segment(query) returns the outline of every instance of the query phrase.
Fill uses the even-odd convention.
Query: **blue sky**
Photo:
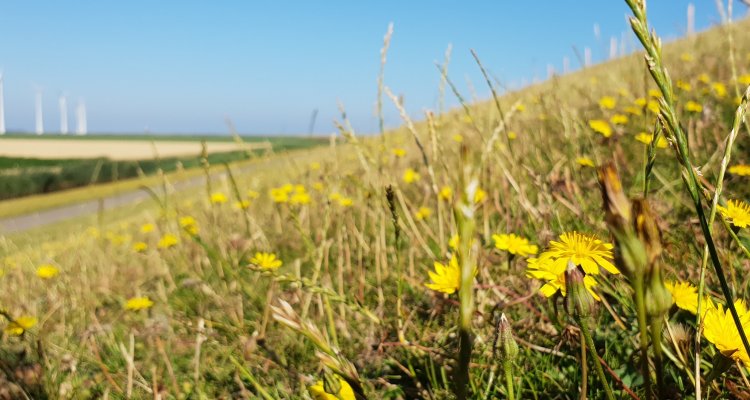
[[[544,1],[262,1],[134,1],[26,1],[4,2],[0,16],[0,69],[4,71],[6,124],[9,130],[34,130],[34,87],[43,89],[46,131],[59,131],[58,95],[67,94],[71,123],[75,103],[82,98],[87,106],[89,132],[136,132],[227,133],[224,117],[230,117],[242,133],[285,134],[306,133],[313,108],[319,110],[315,133],[331,133],[339,101],[345,106],[355,127],[364,134],[378,129],[374,110],[380,46],[389,21],[395,25],[386,71],[386,84],[396,93],[404,95],[407,108],[414,115],[437,107],[439,75],[433,63],[441,60],[449,42],[454,46],[449,74],[468,98],[470,81],[481,99],[489,95],[468,49],[476,49],[486,67],[500,80],[508,85],[545,77],[548,63],[561,70],[563,57],[569,57],[572,69],[580,66],[572,48],[592,47],[594,62],[607,57],[609,38],[629,31],[625,21],[626,5],[618,0]],[[663,37],[674,37],[685,33],[687,0],[653,0],[649,2],[649,18]],[[714,0],[696,0],[696,28],[702,30],[719,20]],[[393,126],[399,123],[396,111],[386,103],[387,124]],[[600,25],[600,41],[594,35],[594,24]],[[456,105],[451,96],[448,105]]]

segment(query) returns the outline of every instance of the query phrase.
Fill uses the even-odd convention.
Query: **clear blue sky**
[[[225,116],[230,116],[241,133],[306,133],[312,109],[320,109],[315,133],[332,133],[338,100],[344,104],[356,129],[366,133],[378,129],[374,110],[380,46],[389,21],[394,23],[395,30],[386,70],[386,84],[405,98],[408,110],[418,116],[424,108],[437,108],[439,75],[433,63],[441,60],[448,43],[454,44],[450,76],[469,98],[468,80],[472,82],[479,98],[489,95],[468,50],[474,47],[491,73],[508,85],[545,77],[548,63],[561,70],[563,57],[569,56],[572,68],[580,67],[572,48],[592,47],[594,61],[605,59],[610,38],[629,30],[625,21],[626,5],[618,0],[546,1],[225,1],[5,1],[0,11],[0,69],[4,71],[6,123],[9,130],[34,130],[34,87],[44,90],[45,130],[59,130],[58,95],[67,94],[72,127],[74,106],[79,98],[86,100],[89,132],[185,132],[226,133]],[[687,0],[651,0],[648,14],[661,36],[672,37],[685,33]],[[696,29],[704,29],[719,20],[714,0],[696,0]],[[390,102],[386,106],[388,125],[400,123]],[[601,39],[597,42],[593,26],[601,26]],[[744,14],[745,7],[737,4],[737,11]]]

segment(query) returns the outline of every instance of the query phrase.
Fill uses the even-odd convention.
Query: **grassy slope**
[[[39,338],[46,357],[43,378],[29,389],[58,393],[67,387],[72,399],[109,395],[122,398],[131,389],[135,398],[154,398],[150,388],[157,387],[178,398],[236,396],[266,390],[271,398],[301,397],[311,379],[320,379],[320,364],[309,341],[269,319],[269,305],[281,297],[322,331],[357,368],[372,398],[388,398],[400,392],[409,397],[447,398],[456,344],[455,324],[458,314],[454,295],[445,299],[423,288],[433,261],[444,261],[448,238],[454,229],[449,205],[431,193],[431,180],[412,138],[402,129],[385,137],[288,158],[237,180],[240,196],[252,189],[262,194],[245,213],[228,205],[210,205],[203,190],[171,197],[169,209],[127,210],[113,222],[89,231],[69,225],[42,243],[5,241],[6,272],[0,284],[16,290],[0,292],[0,303],[14,315],[36,315],[41,321],[26,339]],[[619,109],[647,93],[647,81],[638,55],[559,78],[502,98],[503,109],[522,103],[526,110],[506,113],[507,124],[519,137],[514,141],[498,140],[481,167],[481,185],[489,194],[476,211],[480,249],[472,385],[477,392],[490,389],[502,398],[500,386],[487,386],[494,361],[491,349],[493,308],[498,307],[513,321],[513,329],[522,344],[515,379],[520,398],[560,398],[577,392],[581,374],[575,332],[547,301],[535,294],[539,284],[524,277],[525,263],[519,257],[508,264],[505,254],[492,250],[491,234],[514,231],[542,247],[561,232],[575,229],[607,237],[593,170],[577,166],[574,158],[585,155],[600,160],[616,159],[629,192],[636,194],[641,188],[643,146],[632,138],[636,132],[651,130],[654,115],[635,117],[608,142],[589,131],[587,120],[612,116],[596,105],[604,94],[617,97]],[[694,90],[680,95],[680,101],[699,99],[711,112],[685,119],[703,175],[711,182],[719,161],[714,153],[727,133],[733,96],[718,99],[696,79],[700,73],[708,73],[713,81],[730,81],[723,32],[716,30],[669,46],[666,52],[673,77],[691,81]],[[457,188],[462,165],[479,165],[480,154],[498,119],[492,102],[471,107],[473,127],[459,109],[439,118],[432,136],[426,123],[416,125],[438,184]],[[701,244],[670,151],[660,149],[651,196],[660,217],[669,277],[695,278]],[[599,287],[610,307],[598,310],[596,337],[604,359],[625,384],[639,390],[630,339],[635,335],[630,295],[619,277],[603,276]],[[304,184],[312,199],[311,206],[276,206],[265,196],[269,188],[287,183]],[[276,252],[284,262],[273,285],[270,276],[246,269],[247,258],[259,249]],[[177,216],[194,215],[200,228],[198,240],[182,234],[180,244],[168,250],[156,249],[159,237],[166,232],[180,235]],[[722,259],[740,281],[733,281],[740,291],[747,263],[721,233]],[[9,366],[33,363],[38,359],[14,350],[31,345],[31,340],[10,339],[0,345]],[[387,183],[395,186],[401,239],[397,242],[382,189]],[[156,303],[152,309],[135,313],[122,310],[125,298],[146,294]],[[670,383],[679,391],[691,391],[688,377],[676,364],[670,364]],[[35,267],[48,261],[58,266],[62,274],[48,282],[34,276]],[[727,197],[748,197],[748,185],[736,176],[726,182]],[[748,42],[737,34],[740,72],[748,73]],[[353,198],[353,207],[343,207],[327,198],[335,192]],[[400,179],[408,167],[417,170],[423,179],[407,185]],[[749,162],[746,133],[736,152],[737,160]],[[396,313],[398,279],[403,276],[403,314]],[[134,254],[130,243],[144,240],[151,247],[145,254]],[[135,374],[129,374],[125,355],[133,343]],[[422,222],[413,216],[421,206],[432,208],[432,215]],[[210,190],[233,194],[232,184],[215,182]],[[155,232],[142,233],[139,227],[146,222],[156,224]],[[467,151],[461,158],[461,145],[451,139],[461,133]],[[690,317],[677,313],[672,320],[689,326]],[[393,148],[406,148],[406,158],[393,157]],[[680,53],[693,54],[693,62],[678,61]],[[592,378],[592,399],[602,395]],[[361,307],[378,317],[379,324],[366,317]],[[240,373],[231,360],[239,360],[246,370]],[[408,343],[398,342],[398,325]],[[627,323],[618,326],[613,315]],[[78,364],[71,373],[70,359]],[[732,381],[741,384],[734,371]]]

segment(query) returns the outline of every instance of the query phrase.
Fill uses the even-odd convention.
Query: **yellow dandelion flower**
[[[251,204],[250,200],[245,199],[243,200],[234,202],[233,207],[237,209],[245,210],[249,208]]]
[[[631,115],[636,116],[641,116],[642,114],[642,112],[640,108],[633,106],[626,106],[624,109],[625,112]]]
[[[313,183],[312,186],[314,190],[319,192],[324,190],[324,184],[321,182],[317,181]]]
[[[710,78],[706,73],[701,73],[698,77],[698,81],[702,83],[707,84],[709,83],[711,79]]]
[[[450,237],[448,244],[449,248],[454,249],[452,250],[457,250],[458,248],[460,237],[456,234]]]
[[[282,261],[277,258],[276,254],[272,253],[262,252],[256,252],[254,256],[250,259],[250,263],[262,270],[273,270],[277,269],[283,265]]]
[[[613,255],[612,251],[613,245],[599,240],[596,236],[583,234],[573,231],[564,233],[559,236],[560,241],[551,241],[549,249],[543,253],[554,259],[553,263],[564,273],[568,261],[570,260],[573,264],[581,266],[585,273],[594,275],[599,274],[599,266],[613,274],[620,274],[619,270],[612,264]]]
[[[597,120],[590,120],[588,123],[589,127],[595,132],[600,134],[606,138],[609,138],[612,134],[612,129],[607,121],[603,120]]]
[[[616,99],[610,96],[604,96],[599,100],[599,104],[601,108],[605,109],[610,110],[614,109],[616,106]]]
[[[646,106],[648,102],[647,99],[640,97],[642,98],[636,98],[634,101],[634,102],[637,106],[642,108]]]
[[[704,318],[704,325],[703,336],[710,342],[725,356],[737,361],[743,362],[746,367],[750,367],[750,358],[744,348],[740,335],[729,309],[725,310],[722,304],[717,304],[716,306],[708,309]],[[742,300],[736,300],[734,303],[740,318],[742,328],[747,336],[750,325],[750,315],[748,315],[746,307]]]
[[[688,53],[682,53],[680,56],[681,61],[685,62],[689,62],[693,60],[693,58],[692,54]]]
[[[714,93],[718,98],[724,98],[727,94],[727,90],[726,86],[722,83],[718,82],[714,82],[711,86]]]
[[[310,170],[315,171],[320,170],[321,166],[322,165],[318,162],[311,162],[309,165]]]
[[[453,197],[453,192],[452,188],[446,185],[442,187],[439,193],[439,197],[444,200],[449,200]]]
[[[337,201],[339,205],[339,206],[344,207],[344,208],[353,206],[354,200],[348,197],[339,197]]]
[[[305,192],[295,192],[291,197],[289,201],[291,203],[289,204],[299,205],[303,205],[308,204],[311,202],[311,198],[309,194]]]
[[[426,287],[432,290],[448,294],[451,294],[459,290],[460,284],[460,269],[457,258],[453,254],[447,266],[439,262],[434,262],[434,271],[427,271],[432,282],[424,284]],[[473,272],[476,276],[476,267]]]
[[[144,242],[142,242],[138,241],[140,242],[135,242],[132,246],[133,251],[140,253],[145,252],[148,248],[148,244]]]
[[[260,197],[260,193],[254,190],[248,190],[246,193],[249,199],[254,200],[252,199],[256,199]]]
[[[689,112],[696,113],[701,113],[703,109],[703,107],[701,104],[691,100],[685,104],[685,110]]]
[[[686,92],[690,92],[692,89],[692,87],[690,83],[681,80],[677,80],[676,85],[677,88],[681,90]]]
[[[584,157],[577,157],[575,161],[579,166],[586,167],[595,167],[595,162],[591,159],[587,157],[583,156]]]
[[[629,119],[626,115],[622,114],[616,114],[611,117],[610,122],[615,125],[624,125],[628,123]]]
[[[731,174],[741,176],[750,176],[750,165],[744,164],[739,164],[731,167],[728,170]]]
[[[483,189],[478,187],[475,192],[473,200],[474,204],[478,204],[483,202],[486,198],[487,197],[487,193]]]
[[[678,308],[691,312],[693,314],[697,314],[697,301],[698,299],[697,288],[688,282],[678,282],[666,281],[665,286],[672,296],[672,303],[677,305]],[[701,305],[703,309],[706,307],[705,303]]]
[[[750,85],[750,74],[744,74],[738,77],[738,82],[743,85],[747,86]]]
[[[144,310],[142,309],[147,309],[153,306],[154,302],[147,297],[134,297],[127,300],[125,305],[125,309],[133,311]]]
[[[38,267],[36,271],[36,275],[40,278],[45,279],[50,279],[56,277],[59,273],[59,269],[53,265],[49,264],[43,264]]]
[[[290,183],[285,183],[287,184],[282,185],[279,189],[284,192],[288,194],[294,191],[295,190],[295,186]]]
[[[459,134],[455,134],[452,136],[452,140],[455,142],[459,143],[463,142],[463,136]]]
[[[662,97],[662,94],[660,90],[656,89],[649,89],[648,92],[649,97],[657,99],[658,98]]]
[[[647,109],[652,112],[652,113],[657,114],[660,112],[660,107],[658,102],[654,100],[649,100],[647,104]]]
[[[647,145],[653,141],[653,134],[645,132],[641,132],[635,136],[636,140]],[[656,144],[656,148],[668,148],[668,141],[662,136],[660,136]]]
[[[229,199],[223,193],[219,192],[211,193],[210,200],[212,204],[216,204],[218,205],[226,203]]]
[[[289,200],[289,193],[292,191],[286,191],[283,187],[281,188],[272,188],[270,191],[270,196],[274,202],[280,204],[287,203]]]
[[[516,104],[513,109],[516,111],[519,111],[517,112],[522,113],[526,111],[526,106],[522,104],[518,103],[520,104]]]
[[[164,249],[168,249],[173,247],[180,243],[178,237],[172,234],[168,233],[165,233],[160,239],[157,244],[158,248]],[[188,226],[184,227],[188,229]]]
[[[565,264],[557,263],[551,255],[543,253],[540,257],[527,259],[527,269],[526,273],[527,277],[544,281],[544,285],[540,289],[540,293],[546,297],[550,297],[554,295],[559,291],[563,296],[566,296],[565,272],[567,268],[567,261]],[[598,284],[592,276],[586,274],[583,279],[584,285],[595,300],[599,301],[600,297],[592,288]]]
[[[513,131],[509,131],[507,134],[507,138],[510,140],[514,140],[517,139],[517,133]]]
[[[313,385],[308,388],[308,392],[313,399],[314,400],[354,400],[356,399],[352,388],[346,381],[339,376],[337,376],[339,383],[339,388],[338,393],[330,393],[326,392],[324,382],[322,381],[318,381]]]
[[[432,211],[429,207],[421,206],[414,215],[417,220],[424,220],[430,217],[432,213]]]
[[[149,233],[155,230],[155,225],[151,223],[146,223],[141,226],[140,231],[142,233]]]
[[[10,336],[19,336],[36,325],[37,323],[37,319],[33,317],[29,316],[20,316],[12,321],[4,328],[4,332]]]
[[[405,156],[406,154],[406,150],[402,148],[394,148],[392,151],[393,155],[399,158],[401,158]]]
[[[418,172],[411,168],[409,168],[405,170],[405,171],[402,178],[405,183],[409,184],[420,180],[420,176]]]
[[[196,225],[197,224],[195,219],[191,216],[184,216],[179,218],[178,222],[181,228],[184,228],[192,225]]]
[[[531,255],[537,254],[538,248],[536,245],[529,243],[529,240],[511,233],[512,234],[498,234],[492,235],[492,239],[494,240],[496,249],[506,251],[512,254],[524,257]]]
[[[728,200],[726,207],[722,206],[717,206],[718,211],[733,225],[739,228],[746,228],[750,223],[750,205],[740,200]]]

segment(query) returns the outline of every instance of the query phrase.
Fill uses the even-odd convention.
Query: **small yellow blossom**
[[[575,161],[579,165],[585,167],[595,167],[595,162],[591,159],[587,157],[577,157]]]
[[[223,193],[219,192],[211,193],[210,200],[212,204],[217,204],[217,205],[226,203],[229,199]]]
[[[647,106],[648,110],[655,114],[658,114],[660,111],[660,107],[658,102],[654,100],[649,100],[647,104]]]
[[[647,99],[641,97],[634,100],[634,103],[641,108],[646,106],[648,102]]]
[[[260,197],[260,193],[254,190],[249,190],[245,193],[247,193],[248,198],[252,200]]]
[[[732,316],[728,309],[725,310],[722,304],[718,304],[708,309],[705,315],[703,324],[704,328],[703,333],[704,337],[710,342],[714,344],[723,355],[737,361],[741,361],[746,367],[750,367],[750,358],[745,350],[738,330],[735,324]],[[741,321],[741,326],[746,336],[750,333],[750,316],[747,311],[745,304],[742,300],[736,300],[734,304]]]
[[[394,148],[392,151],[393,155],[399,158],[401,158],[405,156],[406,154],[406,150],[402,148]]]
[[[685,62],[689,62],[693,60],[693,58],[692,54],[688,53],[682,53],[680,57],[681,61]]]
[[[510,140],[514,140],[517,139],[517,133],[513,131],[509,131],[507,134],[507,138]]]
[[[714,82],[711,86],[714,93],[718,98],[724,98],[727,94],[727,90],[726,86],[722,83],[718,82]]]
[[[696,113],[701,113],[703,109],[702,105],[701,104],[691,100],[685,104],[685,110],[689,112]]]
[[[415,218],[420,221],[426,219],[431,216],[432,212],[432,210],[427,207],[423,206],[419,208],[415,214]]]
[[[750,74],[744,74],[738,77],[738,82],[743,85],[748,86],[750,86]]]
[[[277,258],[276,254],[272,253],[264,252],[256,252],[254,256],[250,259],[250,263],[262,270],[273,270],[277,269],[283,265],[282,261]]]
[[[5,333],[10,336],[19,336],[36,325],[37,323],[37,319],[33,317],[29,316],[22,316],[15,319],[8,324],[4,329]]]
[[[526,273],[527,277],[544,281],[544,285],[540,289],[540,293],[546,297],[550,297],[554,295],[559,291],[563,296],[566,296],[566,291],[565,272],[567,268],[567,263],[556,263],[551,255],[544,253],[540,257],[527,259],[527,269]],[[597,285],[596,281],[591,275],[586,274],[583,279],[584,286],[589,292],[595,300],[600,301],[600,297],[592,288]]]
[[[575,231],[562,233],[557,241],[550,241],[550,248],[543,253],[540,257],[549,257],[557,269],[564,273],[569,260],[575,265],[580,266],[586,274],[596,275],[600,273],[600,267],[613,274],[620,274],[619,270],[612,264],[613,256],[613,245],[599,240],[596,236],[583,234]]]
[[[237,209],[245,210],[249,208],[251,204],[250,200],[245,199],[243,200],[234,202],[233,207]]]
[[[312,162],[309,164],[310,170],[315,171],[320,170],[321,166],[322,165],[318,162]]]
[[[645,132],[641,132],[635,136],[635,139],[640,142],[649,145],[653,140],[653,134]],[[659,138],[656,144],[656,148],[668,148],[668,142],[663,136],[659,136]]]
[[[133,251],[141,253],[146,251],[148,248],[148,244],[144,242],[142,242],[138,241],[140,242],[135,242],[132,246]]]
[[[512,234],[496,234],[492,236],[497,249],[506,251],[512,254],[524,257],[531,255],[537,254],[538,250],[537,246],[529,243],[528,239],[516,235],[511,233]]]
[[[133,311],[144,310],[142,309],[147,309],[153,306],[154,302],[147,297],[134,297],[127,300],[125,305],[125,309]]]
[[[450,249],[456,250],[458,249],[459,241],[460,240],[458,235],[456,234],[454,234],[449,240],[448,245]]]
[[[717,209],[725,219],[729,220],[731,224],[739,228],[746,228],[750,223],[750,205],[740,200],[728,200],[726,207],[718,205]]]
[[[520,103],[514,106],[514,110],[520,113],[522,113],[526,111],[526,106]]]
[[[641,116],[642,114],[642,112],[640,108],[633,106],[626,106],[624,109],[625,112],[634,116]]]
[[[455,134],[452,136],[452,140],[455,142],[459,143],[463,142],[463,136],[459,134]]]
[[[168,233],[167,233],[162,236],[158,242],[157,246],[162,249],[166,249],[171,248],[179,244],[179,240],[178,237],[172,234]]]
[[[434,262],[434,271],[427,271],[432,282],[424,284],[426,287],[432,290],[448,294],[451,294],[459,290],[460,284],[460,269],[457,258],[453,254],[447,266],[439,262]],[[473,272],[476,276],[476,267]]]
[[[708,84],[710,81],[710,77],[705,73],[701,73],[698,77],[698,81],[702,82],[700,83]]]
[[[604,96],[599,100],[599,104],[601,108],[605,109],[610,110],[614,109],[616,105],[616,99],[610,96]]]
[[[178,222],[181,228],[184,228],[191,225],[196,225],[196,220],[191,216],[184,216],[179,218]]]
[[[624,125],[628,123],[629,119],[626,115],[622,114],[616,114],[611,117],[610,122],[615,125]]]
[[[339,197],[337,201],[340,207],[350,207],[354,204],[353,199],[352,199],[348,197]]]
[[[476,204],[482,203],[486,198],[487,197],[487,193],[481,188],[477,187],[474,196],[473,202]]]
[[[53,265],[49,264],[43,264],[38,267],[36,271],[36,275],[40,278],[45,279],[50,279],[56,277],[59,273],[59,269]]]
[[[681,80],[677,80],[676,85],[677,88],[681,90],[686,92],[690,92],[692,89],[692,85],[689,83]]]
[[[146,223],[141,226],[140,231],[142,233],[149,233],[155,230],[155,225],[151,223]]]
[[[739,164],[731,167],[729,167],[728,172],[729,172],[734,175],[743,176],[750,176],[750,165],[744,164]]]
[[[291,192],[286,191],[283,187],[281,188],[272,188],[270,191],[270,196],[275,203],[277,203],[281,204],[286,203],[289,201],[289,193]]]
[[[339,385],[338,393],[330,393],[326,392],[324,382],[322,381],[318,381],[313,385],[308,388],[308,392],[313,399],[314,400],[356,400],[354,392],[350,385],[343,379],[339,376],[337,376]]]
[[[295,192],[291,197],[289,201],[291,203],[289,204],[299,205],[303,205],[308,204],[311,202],[311,198],[309,194],[305,192]]]
[[[649,89],[648,92],[649,97],[656,99],[657,99],[663,96],[660,90],[656,89]]]
[[[612,134],[612,129],[607,121],[603,120],[590,120],[588,123],[591,129],[600,134],[606,138],[609,138]]]
[[[681,309],[691,312],[693,314],[697,314],[697,301],[698,299],[697,288],[688,282],[678,282],[666,281],[665,286],[672,295],[672,303],[677,305]],[[701,307],[705,309],[706,305],[705,302]]]
[[[418,172],[411,168],[409,168],[404,171],[403,178],[402,178],[405,183],[409,184],[420,180],[420,176]]]
[[[440,198],[444,200],[449,200],[451,199],[453,195],[453,191],[451,187],[446,185],[442,187],[439,193]]]

